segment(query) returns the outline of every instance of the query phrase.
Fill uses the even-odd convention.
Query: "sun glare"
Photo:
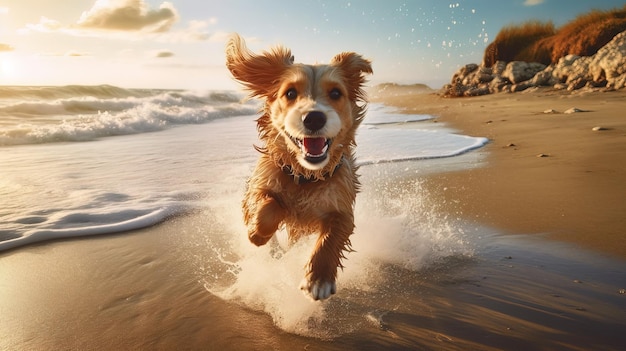
[[[6,58],[1,58],[0,56],[0,78],[6,78],[10,77],[14,75],[14,66],[10,60]]]

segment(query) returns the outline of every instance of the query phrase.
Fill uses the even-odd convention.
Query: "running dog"
[[[295,63],[290,50],[280,46],[258,54],[250,52],[241,36],[233,35],[226,45],[226,64],[235,80],[242,84],[252,97],[258,97],[264,101],[257,127],[260,139],[265,145],[255,147],[261,154],[255,169],[248,181],[242,207],[249,240],[257,246],[265,245],[280,227],[284,225],[292,242],[305,235],[317,234],[318,238],[305,270],[305,277],[300,288],[314,300],[326,299],[336,292],[337,269],[343,266],[341,261],[351,249],[350,236],[355,228],[353,209],[356,195],[360,187],[354,153],[356,131],[365,115],[366,102],[363,88],[366,74],[373,73],[370,61],[353,52],[345,52],[337,55],[327,64],[312,65]]]

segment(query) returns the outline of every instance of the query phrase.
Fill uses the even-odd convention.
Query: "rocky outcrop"
[[[609,90],[620,89],[626,87],[626,30],[615,36],[610,42],[601,48],[592,56],[586,56],[568,55],[560,59],[558,63],[547,66],[542,63],[517,61],[509,62],[498,61],[489,68],[484,65],[468,64],[460,68],[453,76],[450,84],[446,84],[442,90],[444,96],[456,97],[484,95],[490,93],[523,91],[531,87],[546,86],[551,86],[557,89],[577,90],[584,87],[593,88],[603,88]]]

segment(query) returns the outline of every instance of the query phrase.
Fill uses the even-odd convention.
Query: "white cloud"
[[[211,23],[204,21],[193,20],[188,22],[187,28],[180,30],[173,31],[166,33],[161,33],[153,36],[156,40],[168,42],[185,42],[202,41],[209,40],[212,35],[208,30],[209,24]]]
[[[53,32],[58,31],[63,29],[63,25],[59,22],[54,20],[41,15],[39,23],[35,24],[27,24],[26,27],[27,30],[32,30],[42,32]],[[22,30],[21,30],[21,32],[27,32]]]
[[[545,2],[543,1],[545,0],[525,0],[524,2],[524,6],[534,6],[539,5]]]
[[[195,20],[189,21],[186,28],[172,30],[173,25],[179,20],[178,12],[170,2],[163,2],[158,9],[152,9],[147,5],[146,0],[99,0],[87,11],[83,12],[80,18],[75,24],[65,25],[55,20],[42,16],[37,24],[27,24],[25,28],[19,31],[22,34],[26,34],[30,31],[49,33],[54,32],[77,36],[96,37],[102,37],[123,40],[135,40],[144,39],[165,42],[188,42],[214,40],[216,36],[221,40],[223,36],[219,33],[211,33],[208,28],[218,22],[214,16],[205,21]]]
[[[9,8],[4,6],[0,6],[0,15],[5,15],[9,13]]]
[[[178,12],[170,2],[163,2],[160,6],[158,10],[150,9],[144,0],[98,0],[90,10],[83,12],[75,27],[84,29],[99,30],[154,32],[167,32],[179,18]]]

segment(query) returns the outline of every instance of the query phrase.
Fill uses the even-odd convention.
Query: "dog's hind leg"
[[[300,288],[306,292],[315,300],[322,300],[327,298],[336,293],[336,283],[337,267],[343,268],[341,261],[344,257],[344,251],[352,251],[349,237],[354,231],[353,215],[345,213],[334,213],[323,219],[320,236],[318,237],[314,251],[306,268],[306,276],[300,287]]]
[[[278,200],[270,194],[262,193],[250,194],[244,202],[244,217],[245,221],[248,226],[248,237],[251,242],[257,246],[261,246],[267,243],[273,236],[284,219],[286,214],[285,210]]]

